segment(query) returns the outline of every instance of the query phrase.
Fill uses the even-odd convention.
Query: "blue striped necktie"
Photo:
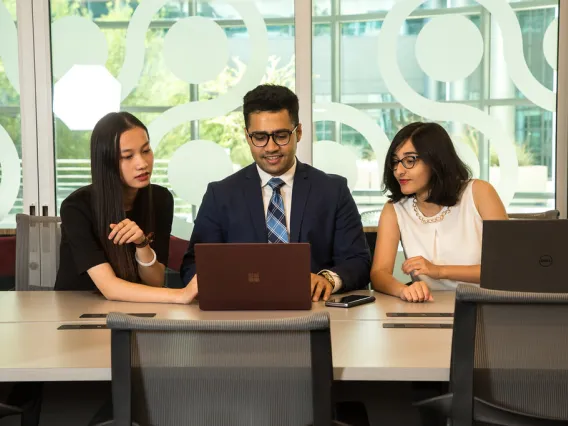
[[[268,233],[268,243],[288,243],[289,239],[286,224],[285,210],[283,200],[279,189],[286,183],[279,178],[272,178],[267,184],[274,190],[268,206],[266,221]]]

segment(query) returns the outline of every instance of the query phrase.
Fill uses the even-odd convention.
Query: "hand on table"
[[[197,275],[195,275],[186,286],[185,288],[181,289],[181,295],[179,303],[184,304],[188,304],[198,297],[198,286]]]
[[[334,288],[329,281],[322,276],[311,273],[311,285],[312,301],[315,302],[319,301],[321,297],[324,301],[328,300]]]
[[[405,286],[401,291],[399,296],[402,300],[410,302],[421,302],[432,301],[434,300],[432,296],[429,288],[425,282],[421,281],[417,281],[408,286]]]

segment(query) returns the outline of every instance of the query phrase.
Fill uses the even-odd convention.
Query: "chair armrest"
[[[520,426],[554,426],[565,425],[567,421],[540,417],[504,408],[476,397],[474,398],[473,415],[475,421],[500,425],[507,425],[514,424]],[[454,394],[451,393],[421,401],[413,404],[425,413],[429,412],[443,415],[447,418],[451,418],[453,395]]]
[[[23,412],[22,408],[10,405],[8,405],[0,403],[0,418],[1,418],[13,415],[18,415],[23,413]]]
[[[560,420],[549,418],[535,416],[528,414],[504,408],[494,404],[490,403],[478,398],[474,398],[474,420],[481,422],[485,422],[495,424],[507,425],[512,424],[520,426],[555,426],[566,425],[566,420]]]
[[[451,417],[451,412],[453,397],[453,393],[450,393],[428,399],[412,404],[421,410],[435,412],[435,413],[444,415],[447,417]]]

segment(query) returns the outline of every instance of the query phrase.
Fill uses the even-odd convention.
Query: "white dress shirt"
[[[283,174],[279,176],[273,176],[267,173],[257,165],[257,169],[261,180],[261,184],[263,200],[265,219],[267,215],[270,200],[273,194],[273,190],[268,183],[273,177],[278,177],[285,183],[280,189],[280,193],[282,197],[284,206],[287,232],[290,238],[290,223],[292,199],[292,193],[295,173],[297,165],[297,161],[295,159],[293,166]],[[337,292],[342,286],[342,279],[335,273],[333,271],[325,270],[331,274],[335,282],[333,293]]]
[[[448,209],[444,208],[435,216],[438,217],[448,211],[441,221],[426,224],[421,221],[420,217],[414,209],[413,197],[409,197],[393,204],[395,211],[402,241],[405,249],[405,254],[408,258],[417,256],[421,256],[436,265],[481,265],[483,221],[476,207],[473,195],[473,187],[475,180],[471,179],[465,188],[457,204]],[[443,279],[436,280],[425,275],[418,275],[418,279],[425,282],[431,290],[451,290],[455,291],[460,281]],[[470,285],[477,285],[479,284],[464,283]]]

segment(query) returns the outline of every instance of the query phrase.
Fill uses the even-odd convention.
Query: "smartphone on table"
[[[353,295],[348,295],[340,297],[342,296],[332,298],[325,302],[325,306],[334,307],[350,308],[356,306],[368,303],[371,303],[375,301],[375,296]]]

